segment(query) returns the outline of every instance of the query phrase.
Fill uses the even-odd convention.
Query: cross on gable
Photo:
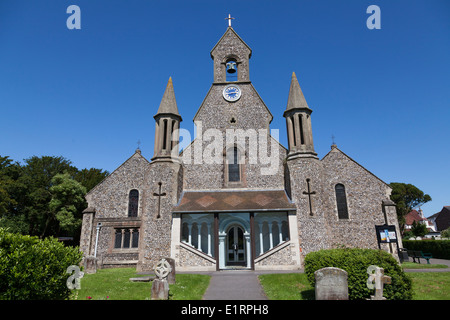
[[[230,28],[231,26],[231,20],[235,19],[236,18],[232,18],[230,13],[228,16],[229,17],[224,19],[227,20],[228,20],[229,26]]]
[[[308,195],[309,200],[310,214],[312,217],[313,215],[312,206],[312,202],[311,195],[315,195],[317,193],[314,191],[310,191],[310,178],[306,179],[307,185],[307,191],[304,191],[303,194]]]

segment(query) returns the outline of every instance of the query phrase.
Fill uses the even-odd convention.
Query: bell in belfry
[[[230,73],[235,73],[236,71],[236,63],[233,61],[231,61],[226,64],[227,68],[227,72]]]

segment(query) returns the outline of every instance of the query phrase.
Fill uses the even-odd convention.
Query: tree
[[[446,238],[450,238],[450,227],[445,230],[441,232],[441,237]]]
[[[412,234],[417,237],[417,236],[424,237],[428,232],[428,231],[425,224],[420,223],[416,222],[418,221],[413,221],[413,224],[411,230]]]
[[[0,227],[7,227],[12,232],[20,233],[24,234],[28,232],[29,228],[29,225],[23,212],[23,202],[22,200],[25,194],[26,186],[18,180],[22,174],[22,166],[17,162],[15,162],[7,156],[4,157],[0,156]]]
[[[110,174],[106,171],[94,168],[80,170],[73,166],[71,161],[61,156],[34,156],[24,160],[24,165],[14,161],[7,156],[0,156],[0,227],[7,227],[11,232],[31,235],[43,238],[49,236],[74,236],[75,242],[79,236],[79,230],[82,220],[82,211],[87,205],[84,199],[85,194]]]
[[[34,156],[25,160],[25,165],[23,168],[23,175],[20,179],[28,188],[24,201],[25,205],[24,211],[30,224],[29,234],[43,237],[51,235],[57,235],[59,228],[58,222],[52,213],[49,209],[49,204],[51,200],[52,196],[50,189],[52,185],[52,180],[55,175],[64,173],[68,173],[72,176],[76,173],[77,169],[71,165],[71,161],[61,156],[44,156],[40,157]]]
[[[390,197],[392,201],[396,204],[397,214],[401,231],[403,234],[405,222],[405,216],[412,210],[416,207],[422,205],[427,202],[431,201],[430,195],[426,194],[415,186],[411,184],[393,182],[389,184],[392,188],[392,192]]]
[[[64,232],[69,236],[74,236],[81,226],[82,221],[81,216],[82,210],[86,207],[86,203],[84,196],[86,193],[86,188],[77,181],[71,178],[68,173],[55,175],[51,181],[52,185],[50,188],[50,192],[52,196],[49,205],[49,211],[53,219],[56,219],[59,223],[60,230]]]
[[[79,170],[75,173],[74,178],[76,180],[82,184],[86,189],[86,192],[88,192],[105,178],[109,175],[109,171],[104,171],[101,169],[91,168],[89,169],[85,169]]]

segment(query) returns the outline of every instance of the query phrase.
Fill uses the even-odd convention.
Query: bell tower
[[[311,115],[312,111],[307,104],[301,89],[296,76],[294,72],[293,72],[291,81],[287,107],[283,115],[286,119],[287,125],[288,140],[289,148],[288,159],[300,157],[309,157],[318,159],[317,154],[314,150],[311,122]]]
[[[179,130],[182,119],[178,111],[172,80],[172,78],[170,77],[158,110],[154,118],[156,122],[154,150],[154,155],[151,161],[170,161],[178,159],[179,151]]]
[[[229,25],[225,33],[213,48],[210,53],[211,57],[214,61],[214,83],[237,82],[249,82],[249,62],[252,52],[250,48],[238,35],[231,26],[231,17],[229,17]]]

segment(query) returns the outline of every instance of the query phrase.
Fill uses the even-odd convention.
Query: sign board
[[[378,244],[383,243],[398,243],[397,237],[396,230],[394,225],[375,225],[378,243]]]

